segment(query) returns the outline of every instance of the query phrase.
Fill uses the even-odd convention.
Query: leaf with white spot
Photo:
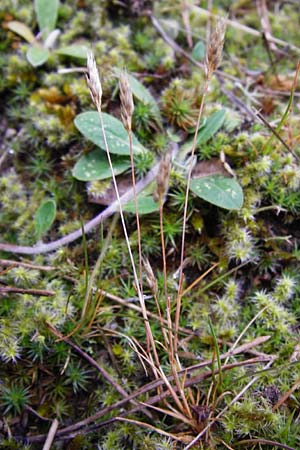
[[[230,210],[237,210],[241,208],[243,204],[243,192],[241,187],[234,177],[232,178],[221,175],[212,175],[191,180],[190,188],[193,193],[199,197],[217,206]]]
[[[75,165],[72,171],[72,175],[77,179],[83,181],[104,180],[102,179],[110,178],[112,175],[108,162],[107,158],[106,153],[99,149],[90,153],[83,155],[78,161]],[[130,160],[121,156],[115,155],[111,157],[115,175],[122,173],[130,167]]]
[[[110,153],[122,155],[128,155],[130,154],[128,134],[123,125],[118,119],[106,113],[102,113],[103,120],[106,138]],[[93,111],[82,113],[76,116],[74,123],[77,128],[84,136],[95,144],[105,150],[105,145],[101,128],[100,119],[98,113]],[[133,152],[138,153],[142,151],[147,151],[133,134]]]

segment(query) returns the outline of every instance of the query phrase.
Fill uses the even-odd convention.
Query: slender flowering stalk
[[[167,378],[164,373],[159,361],[155,343],[149,322],[144,297],[142,293],[138,278],[136,269],[125,222],[123,211],[116,179],[114,172],[109,149],[106,137],[103,120],[101,107],[102,91],[100,79],[93,54],[91,52],[88,57],[88,64],[87,68],[88,72],[87,79],[88,85],[92,99],[97,109],[100,120],[101,128],[109,165],[112,173],[112,177],[118,203],[120,215],[126,243],[133,272],[134,282],[135,282],[143,316],[145,326],[147,342],[147,349],[148,361],[153,370],[156,377],[162,377],[169,389],[178,407],[182,407],[181,403],[177,395],[170,385]],[[150,349],[150,345],[153,352],[155,363],[154,364],[152,355]],[[100,89],[98,93],[96,90],[100,84]]]
[[[108,160],[112,175],[113,182],[120,211],[120,215],[124,233],[126,242],[133,271],[134,278],[145,322],[146,329],[149,335],[149,327],[146,308],[143,296],[141,292],[135,266],[125,222],[121,201],[111,159],[105,132],[102,114],[101,103],[102,105],[102,89],[99,74],[94,57],[92,52],[89,52],[87,59],[87,75],[86,77],[88,86],[90,91],[91,97],[97,109],[99,115],[103,138]]]
[[[121,74],[119,81],[121,108],[121,116],[123,124],[128,133],[129,139],[130,154],[131,162],[132,180],[134,195],[138,238],[139,260],[140,284],[141,295],[143,296],[142,283],[142,258],[141,237],[137,197],[135,190],[136,181],[135,183],[134,162],[132,140],[132,119],[134,108],[133,98],[127,75],[124,71]],[[160,164],[160,169],[157,178],[157,188],[160,201],[161,232],[163,253],[164,267],[164,274],[166,298],[169,305],[168,309],[170,318],[170,313],[171,309],[169,297],[167,295],[166,262],[165,250],[162,223],[162,218],[163,198],[168,187],[168,183],[171,161],[171,155],[167,154],[165,158],[163,158]],[[156,377],[159,376],[164,380],[170,391],[174,400],[181,411],[186,410],[186,402],[181,403],[181,401],[169,382],[162,368],[153,342],[152,346],[154,351],[154,357],[156,364],[159,369],[159,375],[154,372]],[[172,322],[171,324],[171,317],[168,323],[168,327],[171,333]],[[149,339],[147,333],[147,347],[149,350]],[[169,337],[169,345],[172,345],[172,339]],[[171,353],[172,357],[171,360],[174,360],[174,354],[172,350]],[[151,335],[151,331],[148,321],[147,325],[149,328],[149,332]],[[177,380],[177,387],[179,387],[179,380]],[[174,369],[174,364],[171,365]]]
[[[187,218],[188,199],[190,187],[194,156],[197,145],[197,139],[205,101],[211,78],[214,72],[218,67],[221,62],[226,28],[225,20],[220,18],[216,25],[215,31],[213,33],[208,44],[205,63],[205,83],[197,120],[196,128],[194,136],[190,159],[191,161],[188,173],[185,200],[183,219],[183,224],[180,265],[179,278],[179,286],[176,304],[175,321],[174,346],[175,355],[177,354],[179,322],[181,306],[181,300],[183,289],[183,273],[185,242],[185,238]]]
[[[129,82],[127,74],[125,71],[122,71],[120,76],[119,83],[120,96],[121,106],[121,116],[124,127],[127,131],[129,139],[129,144],[131,165],[132,183],[134,197],[137,228],[138,246],[140,287],[143,295],[142,265],[142,258],[141,235],[140,224],[138,210],[138,203],[136,191],[136,184],[134,168],[134,161],[132,137],[132,118],[134,110],[134,105],[132,91]]]

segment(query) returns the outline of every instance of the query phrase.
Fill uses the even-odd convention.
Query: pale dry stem
[[[138,277],[131,248],[125,221],[121,202],[118,188],[108,145],[104,125],[102,113],[101,102],[102,92],[101,83],[99,75],[93,54],[89,52],[87,63],[87,71],[88,69],[87,81],[92,99],[97,109],[100,121],[102,135],[109,165],[111,170],[113,183],[119,207],[120,216],[126,243],[132,268],[134,280],[136,287],[141,307],[145,325],[147,340],[151,345],[156,360],[158,359],[154,340],[148,320],[146,307],[143,295],[141,289]],[[152,358],[150,351],[149,352],[149,357]]]

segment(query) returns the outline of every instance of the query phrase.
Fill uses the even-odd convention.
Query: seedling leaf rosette
[[[27,25],[21,22],[13,20],[7,23],[7,28],[20,36],[27,41],[30,45],[28,48],[26,55],[28,61],[34,68],[43,65],[48,59],[50,55],[50,51],[53,47],[61,31],[55,28],[58,14],[59,0],[34,0],[34,7],[40,32],[36,37]],[[78,44],[74,44],[55,50],[56,53],[63,56],[80,59],[86,59],[88,49],[86,46]]]

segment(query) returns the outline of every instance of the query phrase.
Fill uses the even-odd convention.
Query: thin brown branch
[[[53,296],[55,295],[55,291],[46,290],[38,289],[31,289],[19,288],[11,286],[0,286],[0,294],[6,294],[13,293],[25,295],[46,296]]]
[[[83,227],[57,240],[47,243],[38,243],[33,246],[23,246],[6,243],[0,243],[0,250],[7,252],[18,254],[36,255],[43,253],[48,253],[56,250],[82,237],[83,232],[87,234],[102,223],[119,209],[119,204],[116,199],[113,203],[87,223]],[[139,193],[156,178],[159,167],[159,162],[147,173],[147,175],[136,184],[136,192]],[[122,204],[124,204],[133,199],[133,190],[131,187],[124,195],[120,197]],[[174,143],[175,152],[178,152],[178,146]]]
[[[163,380],[159,379],[151,382],[137,390],[126,398],[123,399],[108,407],[104,408],[93,415],[85,419],[58,431],[57,435],[61,437],[85,427],[91,423],[94,422],[115,409],[118,409],[125,406],[124,405],[128,402],[154,389],[156,389],[164,384]],[[244,361],[222,366],[222,371],[230,370],[237,367],[256,364],[266,361],[268,359],[259,357],[260,358],[254,358]],[[212,371],[210,370],[193,378],[188,378],[186,381],[185,387],[189,387],[196,383],[198,383],[202,380],[208,378],[212,375]],[[189,374],[196,370],[209,366],[212,362],[211,360],[207,360],[179,372],[180,376],[185,373]],[[147,402],[150,405],[154,404],[170,395],[168,390],[163,393],[150,398]],[[28,436],[28,440],[31,442],[38,442],[45,439],[45,435],[37,435],[35,436]],[[244,345],[235,349],[231,354],[239,354],[240,348],[244,349]],[[129,413],[137,412],[146,407],[144,406],[139,406],[138,409],[131,410]],[[229,354],[230,352],[221,355],[221,359],[225,359]],[[253,346],[257,345],[257,339],[251,342]],[[172,381],[173,377],[172,375],[167,378]],[[108,423],[107,421],[100,425],[104,425]],[[268,335],[265,340],[269,339]],[[216,369],[214,373],[218,373]],[[113,420],[111,419],[109,423]]]
[[[272,411],[276,411],[291,395],[300,385],[300,379],[298,379],[290,389],[282,396],[280,398],[274,406],[273,405]]]
[[[43,449],[44,450],[50,450],[54,439],[56,434],[59,423],[57,419],[55,418],[52,423],[48,433],[47,438],[44,444]]]
[[[288,146],[288,145],[282,138],[276,130],[272,126],[263,116],[259,111],[256,111],[256,117],[258,117],[263,124],[269,129],[290,153],[292,153],[295,158],[299,161],[300,159],[296,153],[294,152],[292,148]]]
[[[235,445],[238,447],[241,445],[246,445],[250,444],[254,445],[257,444],[270,445],[274,446],[287,450],[298,450],[294,448],[276,441],[273,441],[261,438],[258,438],[254,439],[248,439],[240,441]]]
[[[33,264],[20,261],[10,260],[4,259],[0,259],[0,266],[13,268],[14,267],[21,267],[28,268],[33,270],[48,271],[52,271],[58,269],[54,266],[46,266]]]
[[[259,19],[260,19],[262,31],[264,37],[269,50],[274,52],[278,50],[276,45],[274,41],[272,41],[272,33],[271,26],[269,18],[266,0],[256,0],[256,5]]]
[[[250,27],[244,25],[238,22],[228,19],[224,19],[227,25],[257,37],[262,37],[262,33],[259,31]],[[282,40],[271,35],[268,36],[269,41],[279,45],[292,51],[299,55],[300,53],[300,48],[283,40]],[[219,16],[203,8],[199,7],[195,5],[191,5],[192,11],[200,14],[206,17],[213,17],[217,19],[219,18]]]
[[[78,346],[69,339],[64,337],[57,329],[53,327],[50,323],[46,322],[47,326],[52,333],[61,340],[62,340],[67,344],[74,350],[83,358],[91,364],[103,377],[109,384],[113,386],[115,390],[125,398],[130,398],[128,394],[114,379],[106,370],[102,367],[89,355],[85,352]]]

